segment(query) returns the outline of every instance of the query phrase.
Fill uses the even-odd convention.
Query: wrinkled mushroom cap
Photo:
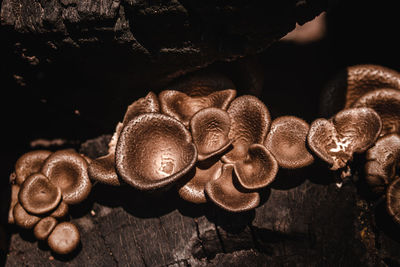
[[[183,124],[171,117],[162,114],[152,113],[146,113],[135,118],[128,123],[124,128],[118,141],[116,151],[116,168],[118,173],[125,182],[134,187],[140,190],[155,190],[166,186],[176,181],[192,169],[197,159],[197,153],[196,146],[192,143],[192,139],[190,133]]]
[[[51,217],[46,217],[42,219],[35,225],[35,226],[33,230],[34,236],[39,240],[43,240],[47,239],[47,238],[53,230],[57,224],[57,220],[55,218]]]
[[[233,178],[233,172],[234,166],[231,164],[225,164],[222,168],[222,172],[219,178],[209,181],[206,185],[205,191],[210,199],[214,203],[221,208],[231,212],[242,212],[250,210],[255,208],[259,205],[260,199],[258,192],[245,192],[238,189],[234,183]]]
[[[314,159],[306,147],[306,140],[309,129],[308,123],[301,119],[293,116],[284,116],[276,119],[272,122],[271,127],[264,144],[267,148],[274,156],[280,167],[291,169],[301,168],[309,165],[313,163]]]
[[[375,90],[368,93],[359,98],[354,104],[353,107],[366,107],[374,109],[378,114],[382,121],[383,126],[381,134],[382,136],[387,134],[394,133],[400,133],[400,90],[388,89],[383,89],[379,90]]]
[[[52,251],[58,254],[64,254],[62,255],[68,254],[74,251],[78,246],[80,242],[80,234],[78,228],[73,224],[69,222],[62,222],[55,227],[51,233],[48,238],[48,244]]]
[[[53,184],[50,181],[47,177],[40,173],[36,173],[28,177],[21,186],[18,197],[19,201],[26,211],[30,213],[38,215],[42,214],[47,213],[53,210],[57,207],[61,200],[61,190]]]
[[[205,108],[196,113],[192,118],[190,122],[190,129],[192,134],[193,140],[197,148],[198,152],[198,160],[201,161],[220,153],[225,150],[230,146],[231,142],[228,137],[229,132],[230,128],[230,120],[229,116],[227,112],[221,109],[215,108]]]
[[[45,161],[41,171],[53,184],[61,189],[63,200],[68,204],[76,204],[81,202],[87,198],[91,190],[91,183],[87,171],[88,165],[85,159],[73,150],[61,150],[54,153]]]
[[[51,151],[43,150],[34,150],[36,151],[31,151],[26,153],[20,157],[17,161],[15,165],[16,179],[16,183],[20,185],[23,183],[26,178],[32,174],[40,171],[45,160],[49,157],[52,152]]]
[[[386,198],[387,210],[388,212],[396,223],[400,224],[400,178],[397,177],[389,186],[386,193]]]
[[[254,144],[249,147],[248,152],[248,156],[243,160],[237,161],[234,165],[234,170],[239,182],[245,189],[252,190],[260,189],[270,184],[275,178],[279,167],[277,162],[274,157],[263,145],[258,144]]]
[[[116,172],[115,165],[115,155],[111,154],[108,154],[108,155],[98,158],[92,161],[88,168],[88,172],[89,176],[92,180],[98,181],[105,184],[115,186],[120,186],[121,182]]]
[[[9,209],[8,218],[8,223],[10,224],[14,224],[15,222],[13,212],[15,206],[18,202],[18,196],[20,188],[18,185],[11,185],[11,197]]]
[[[26,229],[30,229],[33,228],[39,221],[40,219],[41,218],[34,215],[30,214],[24,209],[20,203],[18,203],[14,206],[13,213],[15,224],[21,227]]]

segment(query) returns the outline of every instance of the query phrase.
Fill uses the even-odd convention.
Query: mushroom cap
[[[144,113],[157,113],[160,111],[160,107],[158,99],[156,94],[152,92],[149,92],[146,96],[139,99],[135,101],[129,106],[128,107],[123,120],[123,124],[125,124],[135,117]]]
[[[182,92],[171,90],[166,90],[161,92],[159,96],[160,101],[161,105],[161,111],[165,114],[175,118],[180,121],[187,127],[191,118],[195,113],[202,109],[210,107],[214,107],[226,110],[231,102],[236,96],[236,91],[232,89],[214,92],[206,96],[198,97],[191,97]]]
[[[14,221],[15,219],[15,224],[22,228],[29,229],[33,228],[39,221],[41,218],[34,215],[30,214],[24,209],[20,203],[17,203],[14,207],[13,211]]]
[[[42,219],[36,224],[33,230],[34,236],[39,240],[43,240],[47,239],[47,238],[53,230],[57,224],[57,220],[53,217],[51,217],[49,216]]]
[[[61,189],[63,200],[68,204],[76,204],[81,202],[87,198],[91,190],[91,183],[87,171],[88,165],[85,159],[73,150],[67,149],[69,150],[61,150],[53,153],[44,163],[41,171],[53,184]]]
[[[67,205],[64,201],[61,201],[57,208],[49,215],[57,219],[65,218],[68,213],[69,209],[68,203]]]
[[[243,160],[237,161],[234,165],[235,173],[241,186],[249,190],[254,190],[263,188],[270,184],[275,178],[279,168],[278,164],[273,155],[262,145],[258,144],[254,144],[249,147],[248,152],[248,156]]]
[[[308,144],[311,150],[319,157],[323,160],[332,165],[331,169],[336,170],[345,167],[348,161],[352,159],[353,153],[361,153],[367,150],[377,139],[381,131],[382,125],[380,117],[373,109],[367,108],[354,108],[344,110],[338,113],[330,120],[320,119],[315,120],[310,127],[309,133],[307,137]]]
[[[38,215],[50,212],[56,208],[60,202],[62,197],[60,188],[57,187],[53,184],[50,181],[47,177],[40,173],[36,173],[28,177],[21,186],[18,197],[19,201],[26,211],[32,214]]]
[[[15,223],[14,214],[13,216],[13,211],[15,206],[18,202],[18,196],[20,188],[19,185],[11,185],[11,197],[9,209],[8,218],[8,222],[9,224],[13,224]]]
[[[140,190],[155,190],[166,186],[174,182],[190,171],[194,166],[197,159],[197,150],[192,140],[190,132],[186,129],[184,125],[174,118],[162,114],[152,113],[146,113],[135,118],[127,123],[123,129],[117,144],[116,153],[116,168],[118,173],[125,182],[134,187]]]
[[[205,162],[202,164],[197,164],[192,178],[188,182],[178,189],[178,192],[181,198],[187,201],[198,204],[202,203],[206,203],[207,201],[205,194],[205,187],[207,183],[211,180],[217,179],[220,176],[222,167],[222,162],[218,160],[219,161],[213,162]]]
[[[55,227],[51,233],[48,238],[48,244],[52,251],[58,254],[64,254],[62,255],[68,254],[74,251],[78,246],[80,242],[80,234],[78,228],[73,224],[69,222],[62,222],[55,226]]]
[[[382,89],[378,90],[375,90],[365,94],[356,101],[353,105],[353,107],[366,107],[374,109],[378,114],[382,121],[383,126],[381,136],[392,133],[400,133],[400,90],[388,89]]]
[[[396,178],[396,179],[392,181],[392,182],[387,189],[386,194],[386,205],[388,213],[392,216],[393,220],[397,223],[400,224],[400,178]]]
[[[120,186],[121,182],[116,172],[115,163],[115,155],[113,154],[108,154],[108,155],[98,158],[92,161],[88,168],[88,173],[90,178],[93,180],[109,185],[116,186]]]
[[[266,147],[274,156],[280,167],[290,169],[295,169],[307,166],[313,163],[314,159],[306,147],[306,139],[310,127],[308,123],[301,119],[293,116],[283,116],[274,120],[271,125],[271,128],[264,143]]]
[[[23,183],[26,178],[32,174],[40,171],[45,160],[50,156],[52,152],[51,151],[43,150],[34,150],[36,151],[31,151],[26,153],[20,157],[17,161],[15,165],[16,179],[16,183],[20,185]]]
[[[253,144],[263,144],[269,129],[271,121],[270,114],[267,108],[257,97],[249,95],[245,95],[237,98],[230,104],[228,111],[231,121],[231,128],[228,136],[230,140],[232,140],[233,149],[222,157],[223,161],[229,163],[233,163],[238,160],[244,159],[247,155],[248,147]]]
[[[227,112],[221,109],[215,108],[206,108],[197,112],[192,118],[190,122],[190,129],[192,134],[193,140],[197,148],[198,154],[198,160],[201,161],[211,157],[224,151],[230,146],[231,142],[228,137],[229,132],[230,128],[230,120],[229,116]]]
[[[234,167],[233,164],[223,164],[222,171],[220,177],[214,180],[209,181],[206,185],[205,190],[209,198],[218,206],[228,211],[233,212],[242,212],[247,211],[253,209],[258,206],[260,201],[260,197],[258,192],[245,192],[237,188],[234,183],[233,178],[233,171]]]

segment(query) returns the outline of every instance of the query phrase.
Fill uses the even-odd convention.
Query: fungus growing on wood
[[[50,234],[56,226],[57,225],[57,221],[54,217],[50,217],[50,216],[42,219],[36,224],[33,230],[34,236],[39,240],[43,240],[47,239]]]
[[[69,222],[62,222],[55,226],[55,227],[49,236],[47,240],[48,244],[52,251],[58,254],[64,254],[62,255],[68,254],[74,251],[78,246],[80,242],[80,234],[78,228],[73,224]]]
[[[346,166],[348,161],[352,160],[353,153],[362,153],[372,146],[381,132],[382,124],[380,117],[373,109],[367,108],[354,108],[344,110],[338,113],[330,120],[322,119],[315,120],[311,125],[307,139],[310,149],[319,157],[331,165],[331,170],[337,170]]]
[[[18,202],[18,196],[20,188],[19,186],[15,184],[16,185],[11,185],[11,196],[9,209],[8,218],[8,222],[9,224],[13,224],[15,223],[14,214],[13,216],[13,211],[15,206]]]
[[[177,180],[190,171],[194,166],[197,159],[197,150],[192,140],[190,132],[186,129],[184,125],[174,118],[162,114],[152,113],[147,113],[136,117],[127,123],[122,131],[116,147],[116,168],[118,173],[126,183],[140,190],[155,190],[169,185]]]
[[[91,183],[87,171],[88,165],[85,159],[73,150],[67,149],[69,150],[61,150],[53,153],[44,163],[41,171],[53,184],[61,189],[63,200],[68,204],[76,204],[81,202],[87,198],[91,190]]]
[[[16,225],[25,229],[30,229],[34,227],[40,220],[41,218],[37,216],[30,214],[24,209],[20,203],[17,203],[14,207],[13,212],[14,220]]]
[[[400,177],[396,177],[391,183],[387,189],[386,194],[386,204],[387,210],[388,212],[396,223],[400,224]]]
[[[306,147],[306,140],[309,129],[308,123],[301,119],[293,116],[284,116],[276,119],[272,122],[270,130],[264,143],[266,147],[274,156],[280,167],[290,169],[295,169],[307,166],[313,163],[314,159]]]
[[[36,151],[31,151],[26,153],[19,158],[15,164],[16,182],[19,185],[21,185],[27,177],[34,173],[39,172],[45,160],[50,156],[52,152],[51,151],[43,150],[34,150]]]

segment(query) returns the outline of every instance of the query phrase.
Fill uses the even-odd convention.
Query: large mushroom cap
[[[62,222],[55,227],[51,233],[48,238],[48,245],[55,253],[60,254],[68,254],[74,251],[78,246],[80,242],[80,236],[78,228],[73,224],[69,222]]]
[[[232,102],[227,111],[231,120],[231,126],[229,134],[229,139],[232,140],[233,149],[223,156],[223,161],[229,163],[233,163],[246,157],[249,146],[253,144],[263,144],[269,129],[271,120],[270,118],[270,114],[267,108],[256,96],[246,95],[237,98]]]
[[[43,214],[49,212],[53,210],[57,207],[61,200],[61,190],[53,184],[50,181],[47,177],[40,173],[36,173],[28,177],[21,186],[18,197],[19,201],[26,211],[30,213],[38,215]]]
[[[258,192],[245,192],[238,189],[235,185],[233,179],[233,172],[234,166],[231,164],[225,164],[222,168],[222,172],[219,178],[215,179],[208,182],[205,189],[208,196],[216,205],[228,211],[233,212],[242,212],[247,211],[253,209],[259,205],[260,199]]]
[[[388,188],[386,193],[387,209],[388,212],[396,223],[400,224],[400,178],[397,178],[390,184]]]
[[[269,184],[275,179],[279,167],[277,162],[274,157],[263,145],[258,144],[254,144],[249,147],[248,152],[248,156],[243,160],[237,161],[234,165],[234,170],[240,184],[245,188],[249,190],[253,190],[260,189],[267,186]]]
[[[332,165],[331,169],[336,170],[345,167],[348,161],[352,159],[354,153],[361,153],[367,150],[377,139],[381,131],[382,125],[380,117],[373,109],[367,108],[354,108],[341,111],[328,121],[324,119],[318,119],[312,123],[307,139],[310,149],[323,160]]]
[[[41,218],[34,215],[30,214],[24,209],[20,203],[18,203],[14,206],[13,213],[15,224],[22,228],[29,229],[33,228],[36,224],[37,223],[38,223],[40,219]]]
[[[400,133],[400,90],[388,89],[383,89],[379,90],[375,90],[368,93],[359,98],[354,104],[353,107],[366,107],[374,109],[378,114],[382,121],[383,126],[382,130],[381,135],[384,135],[392,133]]]
[[[124,128],[118,141],[116,151],[116,165],[117,171],[124,181],[132,186],[141,190],[154,190],[168,185],[180,178],[193,168],[197,158],[197,152],[196,147],[192,142],[192,138],[189,132],[182,123],[171,117],[162,114],[148,113],[139,116],[130,121]]]
[[[15,165],[16,179],[16,183],[20,185],[23,183],[26,178],[32,174],[40,171],[45,160],[49,157],[52,152],[51,151],[43,150],[34,150],[36,151],[31,151],[26,153],[20,157],[17,161]]]
[[[270,130],[264,143],[267,148],[274,156],[280,167],[291,169],[301,168],[310,165],[314,160],[313,156],[311,155],[306,147],[306,140],[309,129],[308,123],[301,119],[293,116],[284,116],[276,119],[272,122]]]
[[[87,198],[91,190],[91,183],[87,171],[88,165],[85,159],[73,150],[61,150],[52,154],[45,162],[42,168],[42,173],[49,178],[52,183],[61,189],[63,200],[68,204],[76,204],[81,202]]]
[[[57,220],[55,218],[51,217],[44,217],[46,218],[41,219],[35,226],[33,230],[34,236],[39,240],[45,240],[50,234],[53,230],[57,224]]]
[[[205,108],[196,113],[192,118],[190,122],[190,129],[192,134],[193,140],[197,147],[198,153],[198,160],[201,161],[220,153],[228,148],[231,143],[228,137],[229,132],[230,128],[230,120],[229,116],[227,112],[221,109],[215,108]]]
[[[120,186],[121,182],[116,172],[115,165],[115,155],[113,154],[108,154],[108,155],[98,158],[92,161],[88,168],[88,172],[89,176],[92,180],[98,181],[105,184],[115,186]]]

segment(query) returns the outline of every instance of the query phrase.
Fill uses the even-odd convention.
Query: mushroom
[[[400,160],[400,136],[396,134],[390,134],[378,139],[374,146],[367,151],[366,156],[367,161],[365,165],[365,178],[367,183],[370,187],[373,193],[382,194],[388,185],[395,178],[397,166]]]
[[[308,123],[301,119],[293,116],[283,116],[274,120],[271,125],[271,128],[264,143],[266,147],[274,156],[280,167],[290,169],[295,169],[307,166],[313,163],[314,159],[306,147],[306,139],[310,127]]]
[[[24,209],[20,203],[18,203],[14,206],[13,213],[15,224],[22,228],[29,229],[33,228],[40,220],[41,218],[37,216],[30,214]]]
[[[353,153],[361,153],[367,150],[376,140],[381,132],[382,124],[380,117],[373,109],[367,108],[355,108],[343,110],[329,120],[323,119],[316,119],[311,125],[307,139],[309,147],[317,156],[331,165],[331,170],[337,170],[346,166],[348,161],[352,160]]]
[[[43,240],[47,239],[50,234],[56,226],[57,225],[57,221],[54,217],[50,217],[50,216],[42,219],[36,224],[33,230],[34,236],[39,240]]]
[[[165,187],[176,181],[190,171],[194,166],[197,159],[197,150],[195,145],[193,144],[191,135],[184,125],[174,118],[162,114],[152,113],[147,113],[136,117],[127,123],[122,131],[116,147],[116,168],[118,173],[126,183],[140,190],[153,190]]]
[[[366,107],[374,109],[378,114],[382,121],[383,126],[381,136],[392,133],[400,133],[400,90],[388,89],[382,89],[378,90],[375,90],[365,94],[361,97],[354,103],[353,107]]]
[[[387,189],[386,194],[386,207],[389,214],[397,224],[400,224],[400,179],[398,176],[397,178],[393,180]]]
[[[108,154],[108,155],[100,157],[92,161],[88,168],[88,174],[91,179],[99,182],[105,184],[113,186],[120,186],[121,182],[116,172],[115,165],[115,155],[113,154]]]
[[[20,188],[18,185],[11,185],[11,197],[9,209],[8,218],[8,222],[9,224],[13,224],[15,223],[14,214],[13,216],[13,211],[15,206],[18,202],[18,196]]]
[[[228,163],[233,163],[238,160],[242,160],[246,157],[249,146],[253,144],[263,144],[269,129],[271,120],[269,112],[266,106],[256,97],[249,95],[237,97],[232,103],[227,111],[231,120],[231,128],[228,136],[230,140],[232,140],[233,149],[228,152],[222,158],[223,162]]]
[[[64,201],[61,201],[57,208],[50,214],[50,216],[55,218],[58,219],[64,218],[68,213],[69,209],[68,203],[67,205]]]
[[[161,105],[161,111],[165,114],[175,118],[182,122],[187,127],[191,118],[196,112],[202,109],[210,107],[214,107],[226,110],[231,102],[236,96],[236,91],[232,89],[214,92],[206,96],[198,97],[191,97],[182,92],[171,90],[166,90],[161,92],[159,96],[160,101]]]
[[[231,144],[231,142],[228,137],[229,132],[230,128],[230,120],[229,116],[227,112],[221,109],[215,108],[206,108],[197,112],[192,118],[190,122],[190,129],[192,134],[193,140],[197,148],[198,154],[198,160],[201,161],[221,153],[227,149]]]
[[[81,202],[87,198],[91,190],[91,184],[87,170],[88,167],[85,159],[73,150],[59,150],[61,151],[54,152],[44,163],[41,171],[53,184],[61,189],[63,200],[68,204],[76,204]]]
[[[64,254],[62,255],[68,254],[74,251],[78,246],[80,242],[80,234],[78,229],[75,225],[70,222],[62,222],[55,226],[55,227],[49,236],[47,240],[48,244],[52,251],[58,254]]]
[[[263,145],[258,144],[254,144],[249,147],[248,151],[248,155],[245,159],[235,162],[234,166],[234,170],[239,182],[242,187],[249,190],[253,190],[260,189],[267,186],[275,179],[279,167],[277,162],[274,157]]]
[[[198,204],[202,203],[206,203],[207,201],[205,194],[205,185],[211,180],[217,179],[220,176],[223,163],[219,160],[215,161],[208,161],[196,164],[196,167],[193,173],[193,177],[191,177],[189,181],[178,189],[178,192],[181,198],[187,201]]]
[[[17,161],[15,165],[16,179],[16,184],[21,185],[27,177],[34,173],[39,172],[45,160],[50,156],[52,152],[51,151],[43,150],[34,150],[36,151],[31,151],[26,153],[20,157]]]
[[[57,207],[61,200],[61,190],[53,184],[50,181],[47,177],[40,173],[36,173],[28,177],[21,186],[18,197],[19,202],[23,207],[27,211],[32,214],[39,215],[49,212],[53,210]]]
[[[223,164],[222,171],[220,177],[214,180],[209,181],[206,185],[205,191],[210,199],[218,206],[228,211],[233,212],[242,212],[247,211],[253,209],[258,206],[260,201],[260,197],[258,192],[246,192],[237,188],[234,182],[233,177],[233,171],[234,167],[233,164]]]

